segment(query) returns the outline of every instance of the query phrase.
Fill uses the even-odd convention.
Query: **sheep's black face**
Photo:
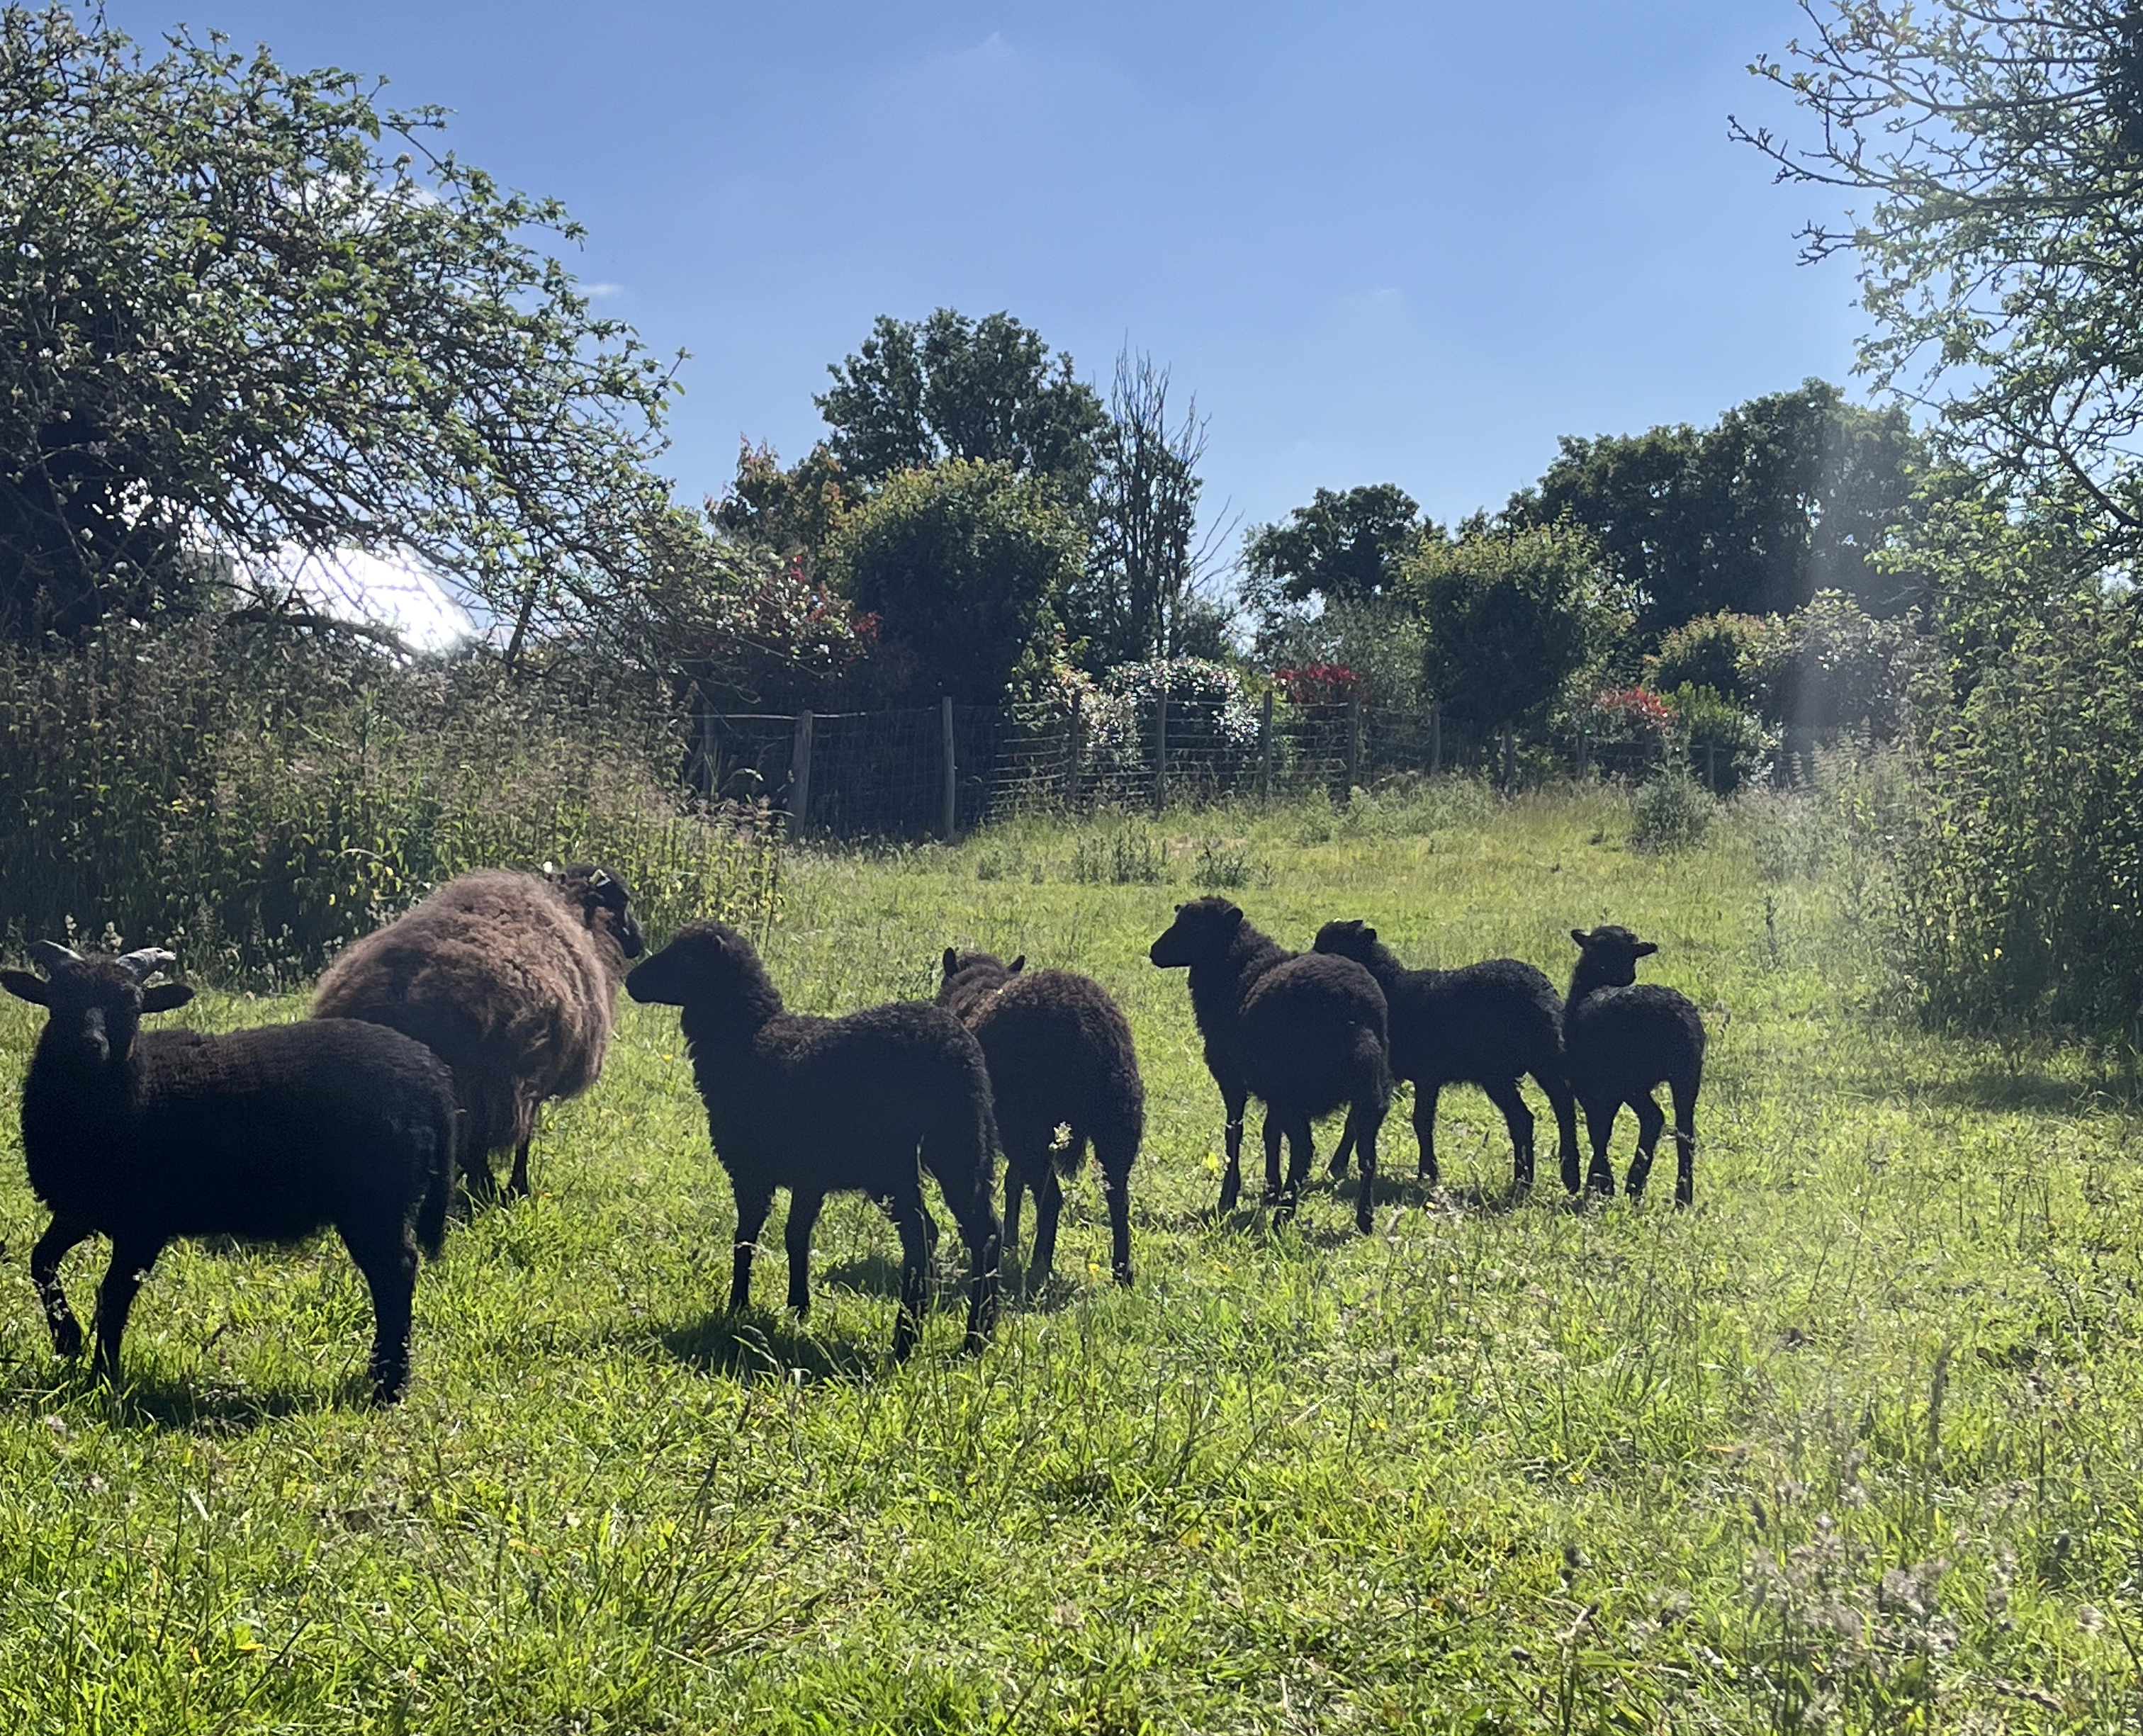
[[[606,923],[627,960],[640,957],[646,951],[645,932],[630,907],[630,891],[626,878],[614,871],[593,864],[575,864],[562,870],[548,871],[548,878],[562,892],[582,904],[588,926],[592,929]]]
[[[1331,921],[1320,927],[1314,942],[1314,950],[1319,953],[1348,957],[1368,964],[1373,958],[1378,939],[1377,932],[1358,918]]]
[[[1657,943],[1641,941],[1633,931],[1618,925],[1602,925],[1590,931],[1573,928],[1571,936],[1581,950],[1580,969],[1589,978],[1606,987],[1625,987],[1636,982],[1636,962],[1659,951]]]
[[[1209,895],[1178,906],[1175,920],[1154,942],[1149,953],[1152,964],[1164,968],[1183,967],[1224,957],[1245,920],[1243,912],[1230,900]]]
[[[719,1001],[745,990],[759,977],[755,956],[745,937],[721,922],[701,922],[686,924],[663,949],[641,962],[626,976],[624,986],[628,995],[638,1002],[682,1006]]]
[[[0,986],[18,998],[48,1008],[48,1031],[76,1047],[82,1061],[96,1068],[125,1061],[130,1054],[143,1015],[177,1007],[192,998],[193,989],[176,983],[145,986],[146,979],[175,961],[174,954],[157,949],[144,949],[119,957],[82,956],[54,942],[39,942],[32,952],[51,973],[46,979],[18,969],[0,971]]]

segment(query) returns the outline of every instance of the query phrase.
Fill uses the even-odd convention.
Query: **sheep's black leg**
[[[734,1250],[732,1286],[729,1306],[731,1313],[741,1313],[750,1308],[751,1274],[757,1242],[770,1209],[773,1187],[754,1185],[749,1189],[739,1183],[735,1189],[738,1219]]]
[[[1242,1087],[1222,1084],[1227,1120],[1225,1133],[1225,1167],[1218,1208],[1222,1214],[1234,1211],[1239,1200],[1241,1184],[1241,1150],[1243,1138],[1243,1123],[1248,1095]]]
[[[1675,1200],[1677,1207],[1687,1208],[1693,1204],[1694,1170],[1696,1141],[1695,1118],[1698,1086],[1694,1081],[1685,1085],[1678,1081],[1670,1087],[1675,1109],[1677,1172]]]
[[[1101,1176],[1111,1223],[1113,1277],[1119,1286],[1130,1287],[1133,1281],[1129,1215],[1129,1185],[1131,1158],[1129,1153],[1121,1157],[1106,1152],[1099,1154]]]
[[[1513,1181],[1514,1192],[1530,1191],[1535,1178],[1535,1146],[1536,1120],[1526,1104],[1515,1080],[1486,1085],[1484,1089],[1502,1113],[1512,1143],[1514,1160]]]
[[[1279,1154],[1284,1130],[1278,1118],[1269,1104],[1264,1120],[1262,1132],[1265,1163],[1265,1203],[1269,1207],[1284,1203],[1283,1182]]]
[[[1047,1284],[1053,1269],[1054,1251],[1064,1199],[1062,1184],[1053,1165],[1045,1161],[1037,1192],[1037,1223],[1033,1258],[1026,1279],[1027,1288],[1037,1292]]]
[[[911,1182],[900,1192],[880,1201],[898,1231],[903,1249],[903,1274],[893,1349],[895,1360],[903,1360],[912,1353],[921,1332],[931,1254],[930,1221],[918,1185]]]
[[[1008,1156],[1004,1176],[1004,1203],[1002,1218],[1002,1249],[1007,1260],[1017,1257],[1026,1184],[1021,1165]]]
[[[95,1372],[102,1377],[116,1381],[120,1363],[121,1344],[129,1312],[137,1292],[161,1251],[162,1240],[146,1238],[114,1242],[113,1257],[100,1289],[96,1327],[97,1344],[94,1362]]]
[[[1581,1185],[1580,1157],[1574,1094],[1559,1074],[1535,1070],[1533,1076],[1551,1101],[1557,1124],[1558,1150],[1563,1185],[1571,1194],[1578,1194]]]
[[[946,1198],[969,1252],[971,1264],[968,1314],[964,1345],[971,1352],[982,1348],[995,1325],[999,1307],[1002,1242],[1002,1227],[991,1205],[990,1191],[987,1180],[964,1204],[956,1193],[948,1191]]]
[[[1665,1125],[1665,1118],[1651,1092],[1642,1093],[1630,1100],[1639,1120],[1640,1135],[1637,1152],[1626,1176],[1626,1192],[1633,1202],[1639,1199],[1647,1182],[1659,1138]]]
[[[56,1217],[32,1249],[30,1265],[32,1275],[43,1307],[56,1353],[67,1359],[78,1356],[83,1345],[81,1328],[69,1304],[59,1278],[59,1266],[68,1252],[95,1233],[88,1225]]]
[[[375,1401],[384,1404],[396,1402],[406,1388],[410,1373],[410,1344],[418,1260],[416,1246],[406,1223],[377,1235],[354,1234],[347,1226],[341,1229],[345,1244],[367,1280],[374,1311],[375,1329],[369,1366]]]
[[[1440,1081],[1416,1081],[1413,1123],[1418,1149],[1418,1177],[1433,1187],[1440,1181],[1439,1166],[1435,1147],[1434,1132],[1440,1095]]]
[[[823,1194],[792,1192],[784,1234],[788,1264],[788,1308],[800,1319],[808,1317],[810,1307],[809,1275],[812,1236],[823,1205]]]
[[[1612,1098],[1585,1103],[1584,1110],[1593,1151],[1586,1184],[1588,1191],[1611,1198],[1616,1188],[1609,1155],[1613,1125],[1620,1109],[1620,1100]]]
[[[1334,1180],[1343,1179],[1347,1175],[1350,1157],[1357,1145],[1354,1120],[1350,1112],[1329,1165],[1329,1175]]]
[[[529,1158],[531,1139],[524,1138],[517,1145],[510,1179],[506,1190],[508,1198],[522,1199],[530,1195]]]
[[[471,1150],[463,1154],[462,1173],[464,1188],[473,1204],[483,1205],[493,1203],[498,1196],[498,1184],[491,1166],[490,1153]]]
[[[1383,1120],[1373,1105],[1357,1104],[1349,1119],[1359,1130],[1360,1174],[1356,1209],[1357,1231],[1365,1235],[1371,1233],[1378,1162],[1378,1140]],[[1432,1119],[1433,1113],[1433,1092],[1428,1093]]]
[[[1284,1127],[1289,1160],[1286,1176],[1276,1191],[1273,1220],[1276,1226],[1291,1220],[1298,1207],[1300,1191],[1314,1161],[1313,1132],[1307,1117],[1289,1121]],[[1266,1125],[1269,1156],[1276,1155],[1279,1136],[1274,1131],[1274,1118],[1269,1110]]]

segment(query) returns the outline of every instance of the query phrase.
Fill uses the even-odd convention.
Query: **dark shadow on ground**
[[[701,1372],[745,1380],[785,1381],[799,1372],[807,1382],[858,1380],[877,1372],[887,1361],[885,1345],[819,1337],[786,1317],[771,1317],[758,1310],[740,1316],[724,1310],[709,1313],[697,1322],[662,1332],[658,1341],[675,1358]]]
[[[0,1391],[0,1404],[12,1409],[49,1410],[57,1405],[84,1402],[101,1404],[114,1425],[172,1432],[239,1437],[274,1420],[334,1408],[371,1408],[369,1379],[359,1372],[329,1386],[246,1387],[212,1381],[200,1382],[122,1377],[116,1387],[93,1375],[87,1363],[36,1358],[13,1363]]]
[[[1911,1102],[1983,1111],[2033,1111],[2068,1115],[2091,1111],[2133,1114],[2143,1110],[2143,1082],[2114,1073],[2084,1077],[2058,1076],[2036,1066],[2005,1066],[1996,1063],[1975,1067],[1953,1076],[1908,1081],[1894,1088],[1893,1095]]]

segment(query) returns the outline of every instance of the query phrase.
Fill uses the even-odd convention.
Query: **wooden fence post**
[[[1706,788],[1715,795],[1719,792],[1716,772],[1716,741],[1706,741]]]
[[[1431,763],[1430,772],[1432,776],[1440,774],[1443,750],[1443,735],[1440,704],[1431,705],[1430,711],[1431,733]]]
[[[807,709],[799,712],[796,718],[790,780],[790,831],[799,837],[808,830],[814,738],[814,714]]]
[[[1067,754],[1065,781],[1065,804],[1068,809],[1076,809],[1080,778],[1083,755],[1083,706],[1079,695],[1076,692],[1072,698],[1067,733]]]
[[[1502,786],[1507,792],[1513,786],[1515,779],[1515,726],[1507,724],[1502,730]]]
[[[1348,718],[1347,782],[1349,792],[1362,786],[1361,760],[1363,741],[1360,690],[1358,685],[1349,690]]]
[[[1271,796],[1273,751],[1273,723],[1274,707],[1274,695],[1268,689],[1262,701],[1260,744],[1260,771],[1259,790],[1261,807],[1269,808]]]
[[[943,776],[941,833],[948,843],[953,842],[957,820],[957,771],[953,701],[948,695],[941,700],[941,742]]]
[[[1165,675],[1156,699],[1156,721],[1154,802],[1156,814],[1165,811],[1167,744],[1167,690]]]

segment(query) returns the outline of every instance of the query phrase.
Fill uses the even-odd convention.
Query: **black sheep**
[[[1023,956],[1007,965],[993,954],[943,952],[938,1001],[977,1036],[987,1061],[997,1124],[1007,1159],[1002,1234],[1007,1250],[1017,1247],[1022,1194],[1032,1190],[1037,1202],[1036,1239],[1027,1281],[1037,1287],[1050,1276],[1063,1195],[1061,1180],[1076,1174],[1090,1140],[1096,1152],[1111,1225],[1113,1276],[1120,1285],[1131,1283],[1128,1179],[1144,1130],[1144,1091],[1130,1025],[1109,992],[1089,977],[1057,969],[1025,973]],[[1070,1135],[1061,1147],[1055,1140],[1059,1126]]]
[[[1354,958],[1375,976],[1389,1006],[1391,1071],[1416,1085],[1414,1115],[1421,1177],[1433,1184],[1439,1178],[1433,1132],[1440,1090],[1450,1083],[1472,1083],[1482,1088],[1502,1113],[1514,1148],[1514,1186],[1529,1189],[1535,1170],[1535,1119],[1517,1088],[1520,1077],[1530,1073],[1549,1098],[1557,1117],[1564,1178],[1571,1192],[1577,1189],[1578,1152],[1574,1098],[1563,1074],[1561,1001],[1547,976],[1523,961],[1502,957],[1450,970],[1408,970],[1372,927],[1358,919],[1324,924],[1314,942],[1316,952]],[[1351,1128],[1333,1158],[1332,1174],[1344,1175],[1352,1140]]]
[[[1570,932],[1581,950],[1565,1007],[1565,1062],[1567,1076],[1586,1115],[1592,1150],[1587,1187],[1610,1195],[1616,1186],[1607,1150],[1620,1106],[1626,1102],[1639,1116],[1638,1150],[1627,1173],[1626,1189],[1633,1201],[1642,1195],[1665,1119],[1652,1094],[1660,1082],[1669,1085],[1675,1110],[1678,1207],[1692,1204],[1695,1135],[1695,1116],[1707,1040],[1702,1017],[1690,999],[1670,987],[1636,984],[1636,962],[1659,950],[1625,927],[1606,925]]]
[[[141,1016],[183,1006],[194,992],[181,984],[144,985],[174,957],[158,949],[86,958],[49,941],[32,949],[50,975],[0,970],[0,987],[49,1011],[22,1088],[22,1127],[29,1180],[53,1216],[30,1263],[57,1352],[79,1353],[82,1337],[57,1276],[61,1260],[78,1243],[101,1232],[113,1245],[97,1311],[97,1368],[115,1377],[126,1321],[136,1291],[163,1249],[173,1239],[223,1235],[267,1242],[290,1242],[332,1224],[367,1279],[376,1317],[370,1370],[377,1398],[389,1402],[406,1387],[418,1247],[438,1252],[453,1183],[458,1115],[448,1070],[422,1044],[379,1026],[331,1019],[212,1036],[191,1031],[140,1031]]]
[[[663,950],[636,967],[625,982],[634,1001],[677,1006],[717,1156],[731,1178],[738,1216],[730,1308],[748,1307],[753,1255],[776,1187],[788,1188],[789,1307],[799,1316],[808,1314],[810,1237],[826,1194],[862,1190],[880,1203],[899,1229],[904,1264],[893,1353],[905,1358],[918,1338],[936,1227],[923,1201],[918,1160],[937,1179],[961,1229],[973,1262],[967,1335],[971,1349],[984,1343],[997,1313],[1001,1229],[991,1199],[997,1138],[987,1066],[977,1041],[953,1015],[925,1002],[898,1002],[835,1018],[790,1013],[748,938],[723,923],[706,921],[687,923]]]
[[[1350,958],[1288,952],[1251,926],[1231,900],[1209,895],[1177,906],[1175,921],[1152,944],[1150,958],[1159,967],[1189,967],[1191,1000],[1208,1066],[1224,1097],[1227,1165],[1219,1205],[1232,1210],[1240,1194],[1242,1119],[1248,1096],[1255,1095],[1267,1105],[1264,1131],[1268,1196],[1282,1219],[1291,1214],[1313,1157],[1311,1121],[1344,1105],[1363,1158],[1356,1224],[1364,1234],[1371,1229],[1378,1133],[1388,1109],[1393,1085],[1387,1057],[1388,1016],[1385,999],[1372,975]],[[1283,1132],[1290,1147],[1289,1172],[1283,1185],[1278,1154]]]

